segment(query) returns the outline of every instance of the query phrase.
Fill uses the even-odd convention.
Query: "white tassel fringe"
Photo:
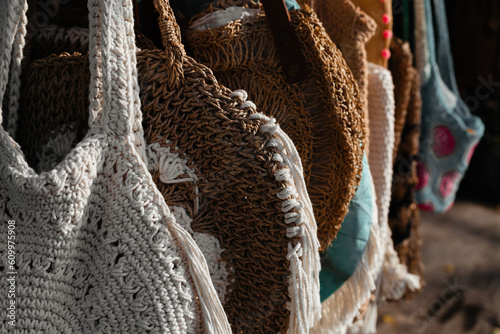
[[[291,312],[287,334],[308,333],[310,328],[321,318],[321,305],[319,295],[319,273],[320,269],[319,244],[317,237],[317,227],[311,204],[304,181],[302,165],[297,151],[290,138],[280,129],[275,120],[260,113],[250,114],[249,119],[259,119],[265,122],[261,127],[262,131],[273,134],[277,137],[270,140],[267,145],[277,148],[278,152],[273,157],[273,161],[278,162],[282,169],[275,173],[275,178],[279,181],[289,181],[288,187],[277,195],[280,199],[284,199],[282,211],[286,213],[285,218],[287,224],[295,223],[293,227],[287,229],[287,236],[291,238],[300,237],[299,242],[295,246],[290,242],[287,257],[290,261],[290,290],[291,303],[289,307]],[[290,212],[294,208],[299,212]],[[236,90],[235,94],[243,95]]]

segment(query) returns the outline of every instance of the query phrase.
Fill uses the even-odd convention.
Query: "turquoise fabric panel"
[[[326,251],[321,256],[320,289],[320,296],[322,302],[335,292],[342,284],[350,278],[358,266],[370,237],[371,225],[374,219],[373,214],[374,195],[372,183],[373,183],[367,159],[365,154],[363,161],[363,169],[360,184],[349,206],[349,210],[338,233],[337,237]]]
[[[186,18],[190,19],[197,14],[202,12],[206,8],[208,4],[215,2],[215,0],[171,0],[171,5],[175,12],[182,12]],[[294,10],[301,9],[296,0],[285,0],[285,3],[289,11]]]
[[[294,0],[285,0],[285,4],[286,4],[288,10],[290,11],[295,10],[299,10],[300,8],[299,4]]]

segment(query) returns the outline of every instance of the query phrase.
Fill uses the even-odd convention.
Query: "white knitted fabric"
[[[381,241],[378,221],[378,211],[375,198],[374,196],[372,205],[373,211],[372,217],[374,219],[371,225],[370,238],[367,244],[361,260],[352,276],[336,291],[327,299],[322,304],[322,318],[309,333],[313,334],[342,334],[346,333],[348,328],[359,315],[360,308],[370,297],[375,288],[375,280],[379,277],[384,257],[385,248]],[[370,174],[366,174],[370,177],[370,182],[373,188],[373,181]]]
[[[27,164],[18,145],[4,128],[0,126],[0,235],[2,239],[0,253],[3,263],[0,280],[0,301],[3,311],[14,301],[16,308],[15,328],[9,326],[6,312],[2,312],[1,332],[36,333],[142,333],[230,333],[231,329],[211,281],[206,261],[193,239],[175,220],[147,170],[143,141],[136,66],[132,6],[129,0],[90,0],[89,4],[91,73],[89,133],[54,169],[38,174]],[[20,74],[17,68],[22,58],[22,43],[13,47],[14,41],[24,40],[26,0],[1,0],[0,8],[0,101],[5,93],[8,80],[10,86],[18,81],[7,78]],[[7,222],[11,220],[15,221],[15,263],[7,261],[9,228]],[[8,287],[7,278],[15,277],[16,297],[7,297]],[[12,93],[10,103],[17,95]]]
[[[366,316],[349,329],[349,333],[376,333],[377,303],[388,298],[393,299],[401,298],[406,289],[415,290],[420,288],[420,280],[418,276],[408,273],[406,267],[400,263],[392,241],[390,228],[388,224],[388,216],[391,197],[392,173],[393,175],[392,157],[394,142],[394,116],[395,108],[393,80],[390,71],[383,67],[368,62],[369,77],[368,94],[368,104],[370,135],[370,148],[369,163],[374,182],[378,212],[378,219],[381,241],[385,249],[382,270],[376,280],[377,289],[375,302],[370,303]]]
[[[249,115],[249,119],[258,119],[262,121],[261,130],[273,135],[266,146],[278,148],[278,153],[274,154],[273,159],[281,168],[275,171],[275,178],[279,181],[287,181],[287,188],[276,195],[283,200],[282,212],[286,213],[286,223],[296,226],[287,228],[286,235],[294,241],[289,244],[287,257],[290,261],[289,291],[291,299],[288,308],[291,312],[287,333],[305,333],[321,316],[321,306],[319,294],[319,273],[320,269],[319,244],[317,237],[317,228],[310,199],[306,189],[301,161],[298,153],[292,141],[276,123],[275,119],[259,113]],[[178,221],[191,235],[205,256],[213,283],[223,303],[227,286],[228,264],[221,261],[220,255],[223,250],[217,240],[207,234],[193,232],[189,225],[193,217],[189,217],[182,208],[174,207],[170,209]],[[186,163],[187,159],[174,154],[167,148],[163,148],[158,145],[148,145],[145,151],[149,172],[161,171],[159,180],[166,183],[189,182],[197,182],[196,171],[190,170]],[[84,28],[67,29],[50,26],[47,30],[41,29],[43,37],[35,36],[35,38],[62,41],[70,40],[80,43],[88,42],[88,30]],[[44,149],[44,156],[48,161],[41,162],[43,167],[54,166],[68,153],[70,148],[64,144],[62,139],[54,138]],[[256,110],[255,104],[247,100],[248,94],[243,90],[236,90],[231,95],[244,102],[238,106],[242,109],[251,108]],[[73,137],[74,133],[66,133],[68,139]],[[64,146],[68,151],[64,153]],[[168,142],[168,133],[165,138]],[[194,207],[199,208],[196,202]],[[295,210],[299,213],[289,212]]]
[[[291,248],[291,254],[303,252],[306,256],[302,259],[304,267],[303,272],[311,272],[310,277],[304,276],[301,280],[303,287],[295,281],[291,283],[297,290],[310,291],[306,298],[311,307],[299,300],[295,305],[303,307],[304,319],[310,318],[309,323],[316,321],[319,316],[319,258],[317,238],[311,237],[317,235],[316,226],[311,203],[305,185],[301,161],[295,147],[287,135],[274,123],[275,121],[258,113],[254,118],[258,117],[266,120],[265,132],[273,131],[281,141],[271,141],[268,145],[279,145],[282,149],[282,154],[274,156],[274,160],[283,163],[284,169],[276,172],[277,177],[283,178],[287,174],[291,182],[295,183],[296,191],[291,187],[292,195],[297,198],[297,205],[301,206],[304,216],[303,221],[306,227],[303,232],[303,250]],[[176,220],[184,229],[190,233],[206,259],[212,281],[222,303],[224,302],[228,283],[228,264],[221,260],[221,255],[223,251],[217,238],[204,233],[194,232],[190,225],[193,219],[189,216],[184,208],[174,206],[170,209]],[[170,147],[163,147],[158,143],[146,145],[146,153],[149,172],[159,172],[159,181],[169,184],[187,182],[198,184],[198,177],[195,170],[191,169],[188,164],[188,157],[182,157],[177,153],[171,152]],[[51,139],[42,147],[42,152],[39,156],[39,168],[46,170],[53,168],[71,151],[71,144],[76,136],[76,131],[67,131]],[[247,93],[241,89],[232,93],[243,100],[247,98]],[[193,206],[196,214],[199,206],[197,197]],[[244,107],[253,106],[252,101],[246,101]],[[290,204],[286,204],[285,209],[291,209]],[[295,266],[302,266],[299,262]],[[196,186],[195,194],[198,194]],[[289,236],[294,237],[297,233]]]
[[[370,133],[371,133],[369,162],[374,181],[379,215],[379,223],[381,236],[384,241],[386,250],[380,291],[382,298],[400,299],[407,287],[413,290],[420,288],[420,280],[416,275],[408,274],[405,266],[399,263],[399,259],[394,249],[388,222],[388,217],[391,194],[392,176],[393,172],[392,163],[393,159],[392,155],[394,143],[394,115],[395,109],[393,81],[389,70],[369,62],[369,89],[368,106],[370,122]]]
[[[395,111],[394,88],[391,73],[383,67],[368,62],[369,76],[369,80],[368,107],[371,139],[370,140],[370,150],[369,163],[374,182],[378,212],[378,219],[382,240],[386,243],[391,238],[388,222],[388,215],[391,196],[391,189],[393,169],[392,166],[392,155],[394,144],[394,115]]]
[[[227,278],[228,273],[226,269],[227,264],[221,260],[221,254],[223,250],[217,238],[205,233],[194,232],[191,227],[192,218],[187,213],[185,209],[181,207],[171,206],[170,209],[177,222],[187,231],[192,235],[194,240],[199,247],[205,257],[214,286],[222,303],[224,303],[227,285],[228,285]],[[188,157],[182,157],[177,153],[171,152],[170,147],[163,147],[158,143],[154,143],[146,146],[146,155],[148,159],[148,170],[153,173],[158,171],[160,181],[167,184],[187,182],[197,184],[198,178],[195,171],[188,166]],[[67,130],[49,139],[47,143],[43,145],[41,153],[37,153],[38,162],[37,170],[42,171],[49,171],[57,166],[72,149],[72,144],[76,137],[77,133],[73,130]],[[199,200],[197,196],[194,205],[196,214],[199,206]],[[194,195],[198,195],[198,187],[196,186],[196,190]]]
[[[48,142],[43,145],[41,152],[36,152],[39,163],[38,162],[36,171],[49,171],[55,168],[59,162],[63,160],[66,155],[71,151],[72,145],[77,136],[77,131],[66,130],[68,131],[63,131],[57,135],[51,138],[49,138]]]

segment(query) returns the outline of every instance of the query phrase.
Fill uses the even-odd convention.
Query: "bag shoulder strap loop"
[[[282,67],[288,81],[292,83],[302,81],[307,74],[307,66],[303,55],[301,51],[301,47],[300,42],[292,25],[289,13],[283,0],[262,0],[263,5],[267,20],[273,36],[275,46],[276,46]]]

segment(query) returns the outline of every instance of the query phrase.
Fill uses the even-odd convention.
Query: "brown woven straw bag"
[[[421,242],[419,234],[419,228],[420,222],[419,211],[416,205],[413,192],[415,187],[418,182],[415,158],[418,152],[419,145],[421,105],[419,87],[419,76],[417,71],[412,65],[413,57],[408,43],[394,37],[391,44],[391,52],[392,56],[389,62],[389,68],[392,74],[395,90],[395,138],[392,195],[389,213],[389,224],[391,228],[395,248],[402,264],[406,265],[410,273],[419,275],[423,287],[423,266],[421,258]],[[405,297],[409,298],[415,294],[407,290]]]
[[[322,250],[329,246],[336,235],[347,211],[348,205],[359,182],[362,165],[364,130],[358,87],[340,52],[327,35],[315,13],[307,7],[290,12],[291,23],[296,32],[307,67],[307,75],[304,80],[294,83],[288,82],[282,67],[267,20],[259,5],[251,2],[219,1],[191,20],[191,27],[208,15],[237,6],[251,10],[252,15],[212,29],[186,31],[186,42],[194,58],[210,67],[220,82],[232,89],[241,88],[246,90],[256,104],[267,114],[274,116],[296,145],[303,163],[308,189],[313,205],[318,228],[318,237]]]
[[[299,3],[310,5],[317,14],[325,29],[332,40],[341,51],[344,58],[358,84],[365,121],[365,150],[368,154],[369,148],[369,129],[367,105],[368,91],[368,76],[366,43],[374,36],[377,26],[375,21],[349,0],[301,0]]]
[[[157,49],[144,38],[138,38],[137,62],[148,167],[156,184],[180,224],[193,233],[193,237],[206,257],[214,284],[219,294],[233,331],[239,333],[305,333],[319,315],[319,246],[312,208],[305,187],[300,160],[293,144],[272,119],[255,111],[255,104],[247,100],[245,91],[233,92],[219,84],[209,69],[186,56],[175,20],[167,0],[154,0],[159,16],[164,50]],[[23,148],[30,163],[42,169],[57,162],[87,130],[86,117],[88,106],[88,56],[70,48],[83,49],[78,43],[61,43],[58,38],[75,41],[64,33],[72,29],[54,27],[56,33],[32,36],[40,43],[49,43],[61,49],[52,52],[69,52],[50,55],[37,54],[40,59],[32,59],[25,67],[17,137]],[[85,31],[80,29],[79,34],[85,37]]]

